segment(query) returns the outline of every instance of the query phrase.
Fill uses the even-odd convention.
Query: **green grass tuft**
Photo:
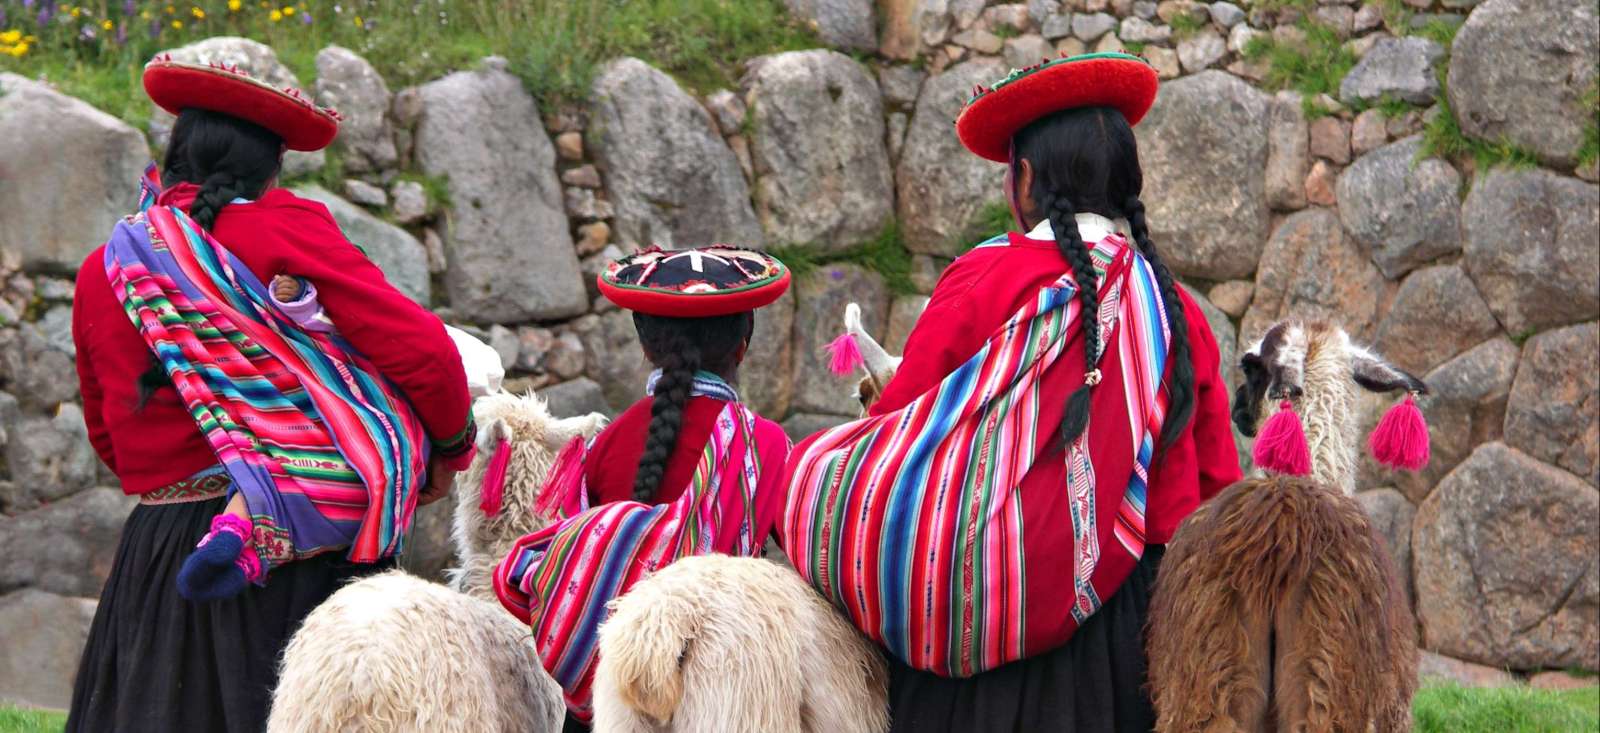
[[[1578,690],[1544,691],[1521,686],[1504,688],[1470,689],[1448,684],[1428,685],[1419,691],[1412,705],[1417,733],[1563,733],[1600,730],[1600,688],[1592,687]]]
[[[1583,98],[1582,105],[1586,120],[1583,132],[1583,141],[1578,152],[1579,168],[1594,165],[1600,158],[1600,78],[1597,78],[1590,86]]]
[[[1434,19],[1429,21],[1421,27],[1413,30],[1411,34],[1434,41],[1448,50],[1451,46],[1456,35],[1460,28],[1460,23],[1451,23],[1438,19]]]
[[[1207,23],[1186,12],[1179,12],[1169,21],[1169,25],[1175,38],[1184,39],[1193,35],[1205,27]]]
[[[1016,225],[1015,219],[1009,205],[1003,201],[990,201],[982,206],[960,236],[959,246],[969,248],[997,235],[1014,229]]]
[[[444,208],[449,208],[451,204],[451,197],[447,176],[439,175],[428,175],[416,172],[404,172],[397,177],[402,180],[420,183],[423,188],[431,209]]]
[[[917,290],[911,279],[912,255],[904,242],[898,221],[891,219],[872,239],[844,250],[833,252],[823,252],[810,245],[789,245],[770,248],[769,252],[789,267],[795,278],[801,278],[821,267],[834,264],[854,264],[883,277],[889,290],[896,295],[916,294]]]
[[[1446,87],[1447,79],[1444,70],[1448,65],[1441,65],[1439,76],[1441,87],[1436,103],[1436,109],[1424,125],[1421,157],[1438,157],[1454,161],[1472,161],[1477,172],[1482,172],[1497,166],[1516,168],[1534,167],[1539,163],[1535,154],[1508,141],[1487,142],[1467,137],[1461,129],[1450,102]]]
[[[1304,42],[1281,42],[1268,35],[1258,35],[1245,46],[1244,55],[1247,60],[1266,62],[1267,69],[1263,84],[1271,90],[1291,89],[1307,96],[1322,94],[1337,96],[1340,83],[1357,62],[1355,55],[1346,47],[1336,31],[1324,24],[1308,19],[1302,19],[1298,26],[1305,36]]]
[[[0,733],[58,733],[65,728],[66,716],[65,712],[16,708],[0,704]]]

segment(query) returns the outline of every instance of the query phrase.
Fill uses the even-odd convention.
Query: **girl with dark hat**
[[[1133,130],[1156,98],[1157,75],[1144,61],[1124,54],[1091,54],[1015,71],[991,89],[979,88],[957,122],[956,132],[969,151],[1009,166],[1004,190],[1020,230],[984,242],[946,268],[906,344],[903,362],[865,419],[804,441],[793,453],[785,548],[799,571],[891,653],[891,718],[895,731],[1145,731],[1155,722],[1147,695],[1141,632],[1164,543],[1197,504],[1240,477],[1216,343],[1201,312],[1174,282],[1149,234]]]
[[[590,691],[596,657],[596,630],[606,614],[606,601],[620,596],[647,573],[683,556],[713,553],[753,556],[761,553],[783,510],[782,469],[791,444],[781,428],[744,405],[733,385],[753,334],[754,310],[775,301],[789,287],[790,273],[778,260],[762,253],[718,246],[675,251],[652,248],[611,263],[599,277],[600,291],[614,303],[631,311],[645,355],[656,368],[639,400],[590,441],[576,440],[558,455],[537,505],[561,521],[520,541],[495,572],[495,591],[506,608],[533,627],[535,643],[546,668],[565,689],[570,730],[582,730],[592,715]]]
[[[437,318],[397,291],[343,235],[325,207],[274,187],[284,150],[316,150],[330,144],[338,129],[337,114],[226,67],[178,63],[164,56],[145,67],[144,86],[155,103],[178,116],[159,177],[147,175],[142,211],[118,224],[108,244],[89,255],[78,275],[72,320],[77,363],[90,442],[139,504],[128,519],[80,664],[67,728],[72,731],[259,731],[265,724],[280,651],[303,617],[347,580],[389,565],[403,544],[413,507],[442,497],[471,456],[470,400],[458,352]],[[307,333],[274,307],[264,283],[280,273],[295,273],[316,286],[338,336]]]

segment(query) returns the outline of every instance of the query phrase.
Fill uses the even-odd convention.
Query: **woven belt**
[[[229,476],[219,469],[209,469],[202,473],[144,494],[140,495],[139,502],[146,505],[159,505],[197,502],[225,496],[231,483]]]

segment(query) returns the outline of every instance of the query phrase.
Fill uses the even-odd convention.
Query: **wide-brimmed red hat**
[[[295,88],[278,89],[252,77],[235,66],[184,63],[172,60],[170,54],[162,54],[147,64],[143,76],[144,89],[155,104],[175,115],[188,108],[197,108],[223,113],[260,125],[281,137],[289,150],[314,151],[328,146],[337,134],[340,117],[334,110],[317,106]]]
[[[768,254],[724,245],[678,250],[666,250],[653,247],[611,262],[598,277],[598,287],[606,298],[622,308],[651,315],[670,317],[709,317],[749,311],[772,303],[786,291],[792,275],[783,263]]]
[[[1144,59],[1123,53],[1094,53],[1046,61],[1034,66],[1015,70],[990,88],[979,86],[956,122],[958,137],[966,148],[983,158],[998,162],[1009,162],[1011,140],[1019,130],[1042,117],[1062,110],[1086,107],[1111,107],[1120,111],[1131,126],[1137,124],[1146,114],[1155,100],[1158,83],[1156,71]]]

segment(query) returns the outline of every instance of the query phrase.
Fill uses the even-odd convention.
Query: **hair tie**
[[[1092,387],[1098,385],[1102,379],[1102,372],[1097,368],[1088,372],[1085,377],[1085,385]]]

